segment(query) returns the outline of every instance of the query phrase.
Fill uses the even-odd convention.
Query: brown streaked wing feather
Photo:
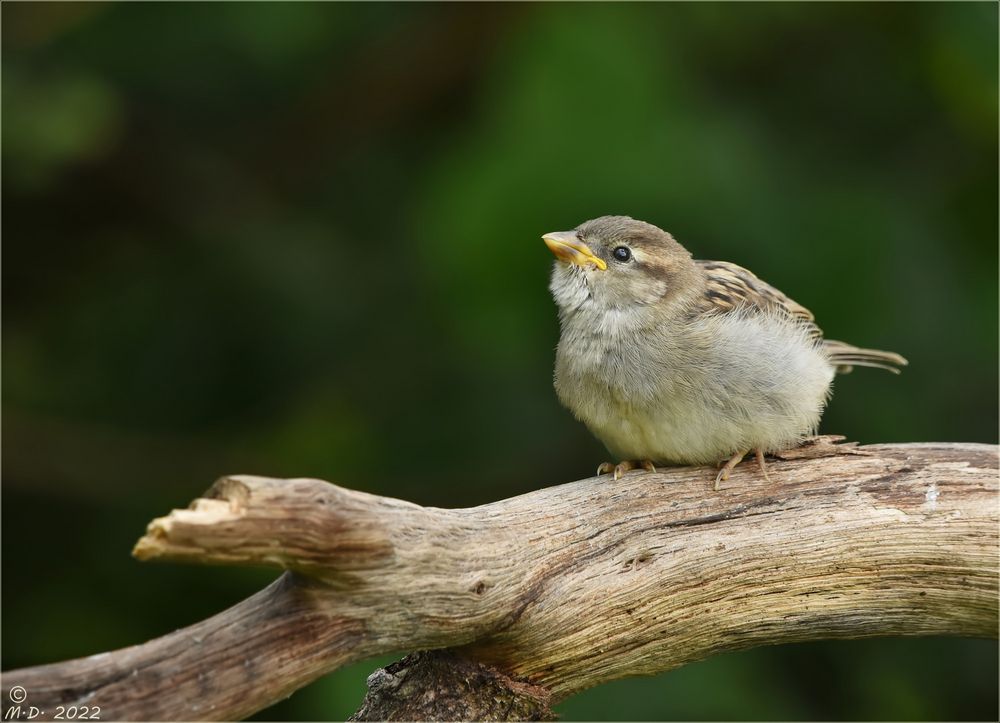
[[[813,314],[806,308],[788,297],[779,290],[761,280],[750,271],[735,264],[718,261],[695,260],[695,262],[706,274],[706,287],[699,310],[707,312],[725,312],[740,308],[756,309],[762,311],[781,310],[809,328],[812,336],[816,338],[822,338],[822,331],[815,323]]]

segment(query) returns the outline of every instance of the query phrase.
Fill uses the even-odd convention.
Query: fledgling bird
[[[715,480],[715,489],[748,452],[754,451],[765,477],[764,454],[791,448],[816,431],[836,372],[849,372],[853,365],[877,367],[896,373],[908,362],[900,355],[824,339],[810,311],[740,266],[726,262],[697,260],[668,233],[651,224],[624,216],[605,216],[585,222],[572,231],[546,234],[542,239],[557,258],[549,285],[559,312],[561,331],[555,362],[555,387],[558,397],[621,462],[616,465],[602,464],[597,473],[614,471],[614,479],[637,467],[654,470],[657,463],[712,464],[726,461]]]

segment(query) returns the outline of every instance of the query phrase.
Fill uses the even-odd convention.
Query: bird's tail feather
[[[849,373],[854,366],[865,366],[883,369],[896,374],[901,373],[899,368],[908,364],[905,358],[898,354],[886,351],[860,348],[843,342],[832,340],[824,340],[824,349],[830,359],[837,367],[837,373]]]

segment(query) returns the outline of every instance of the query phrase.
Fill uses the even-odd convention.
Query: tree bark
[[[552,717],[549,705],[591,686],[622,677],[663,671],[727,650],[794,641],[886,635],[952,635],[996,637],[998,621],[998,449],[988,444],[833,445],[827,437],[770,462],[768,483],[751,463],[739,466],[722,490],[713,493],[714,470],[700,466],[630,473],[617,482],[595,477],[470,509],[442,510],[349,490],[317,480],[279,480],[246,476],[223,478],[189,507],[153,521],[133,552],[140,559],[275,566],[288,571],[265,590],[213,618],[138,646],[66,662],[6,672],[2,684],[5,707],[15,685],[50,719],[59,705],[100,705],[102,719],[231,719],[247,716],[341,665],[386,652],[446,648],[445,652],[411,657],[371,676],[369,695],[357,719],[519,719]]]
[[[354,721],[544,721],[557,720],[549,705],[551,695],[543,688],[508,676],[495,667],[475,662],[446,649],[414,653],[393,664],[375,671],[367,680],[368,692],[360,708],[349,720]]]

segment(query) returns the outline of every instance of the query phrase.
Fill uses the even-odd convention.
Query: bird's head
[[[550,288],[561,312],[565,314],[591,307],[596,311],[621,310],[656,304],[689,287],[696,269],[689,252],[676,242],[670,234],[651,224],[624,216],[605,216],[585,222],[572,231],[549,233],[541,238],[556,257]]]

